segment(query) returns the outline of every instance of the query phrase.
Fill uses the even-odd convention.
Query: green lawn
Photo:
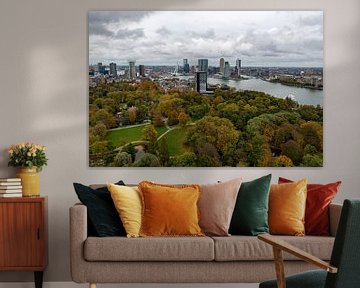
[[[186,128],[176,128],[165,135],[165,136],[169,151],[169,155],[172,156],[180,155],[187,151],[185,147],[184,148],[184,143],[186,139]]]
[[[126,142],[130,142],[135,141],[142,140],[143,135],[142,132],[146,125],[143,126],[127,128],[125,128],[113,131],[109,131],[107,137],[108,140],[117,147],[118,146]],[[158,131],[158,136],[162,135],[168,129],[165,127],[156,127],[157,133]]]

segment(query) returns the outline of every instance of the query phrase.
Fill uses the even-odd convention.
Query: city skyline
[[[241,59],[244,66],[295,67],[323,67],[323,11],[162,11],[158,12],[126,11],[91,11],[89,15],[89,65],[101,62],[105,64],[113,62],[120,66],[127,65],[129,61],[134,61],[138,64],[153,66],[165,65],[170,66],[182,65],[182,60],[187,58],[190,65],[196,65],[199,59],[208,59],[208,66],[219,66],[219,61],[222,57],[233,67],[237,59]]]

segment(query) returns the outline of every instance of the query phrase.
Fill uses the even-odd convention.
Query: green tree
[[[168,146],[166,141],[165,137],[163,137],[159,140],[158,145],[158,159],[159,157],[161,164],[162,162],[162,166],[168,166],[169,164],[169,159],[170,159]]]
[[[132,158],[131,155],[125,152],[119,152],[114,158],[114,162],[113,162],[115,167],[127,167],[131,166],[132,162]]]
[[[312,155],[308,154],[304,156],[302,162],[302,166],[309,167],[321,167],[323,166],[323,162],[322,157],[321,157],[317,155]]]
[[[207,116],[196,122],[189,130],[187,136],[187,143],[196,151],[208,143],[215,147],[215,148],[220,155],[222,155],[229,149],[235,147],[240,135],[233,125],[230,120],[223,118]]]
[[[154,126],[155,125],[146,125],[144,129],[143,130],[143,140],[151,142],[155,142],[157,140],[158,134]]]
[[[310,121],[305,123],[300,126],[305,144],[309,144],[315,147],[318,151],[322,151],[323,143],[323,129],[321,125],[319,123]]]
[[[270,166],[271,162],[271,157],[272,157],[270,149],[265,136],[259,134],[255,134],[255,136],[251,138],[250,142],[248,144],[248,154],[247,161],[249,165],[250,166],[261,167],[265,167]]]
[[[170,158],[170,162],[172,167],[197,167],[197,156],[192,152],[186,152],[178,156],[174,156]]]
[[[101,109],[96,112],[95,112],[94,116],[95,124],[101,124],[101,123],[105,125],[107,129],[113,128],[117,126],[117,122],[115,117],[107,111],[105,109]]]
[[[293,140],[290,140],[285,143],[281,145],[281,148],[282,154],[290,158],[295,165],[299,165],[302,159],[303,155],[303,150],[300,144]]]
[[[149,153],[145,153],[145,155],[138,160],[132,165],[135,167],[161,167],[161,164],[158,158],[153,154]]]

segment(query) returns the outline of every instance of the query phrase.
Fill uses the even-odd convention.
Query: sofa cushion
[[[199,224],[201,228],[206,235],[229,236],[228,232],[231,220],[240,186],[242,182],[242,178],[238,178],[221,183],[213,184],[201,185],[201,192],[199,200],[197,204],[198,206],[200,215]]]
[[[264,242],[257,239],[257,237],[251,236],[233,236],[229,237],[213,237],[215,245],[215,261],[247,261],[273,260],[273,253],[272,246]],[[331,253],[334,240],[334,237],[308,236],[301,237],[287,236],[275,236],[321,259],[326,261],[330,260]],[[297,258],[287,253],[283,253],[284,260],[300,260]]]
[[[112,237],[101,238],[95,237],[88,237],[84,245],[84,258],[88,261],[214,261],[214,241],[209,237],[189,237],[162,237],[140,238]]]
[[[142,204],[142,215],[140,232],[140,236],[144,237],[151,236],[191,236],[204,236],[198,223],[199,219],[197,204],[200,194],[200,186],[195,184],[191,185],[181,185],[181,186],[158,184],[147,181],[141,181],[138,186],[141,192]]]
[[[116,185],[109,183],[107,187],[111,194],[112,199],[119,214],[121,220],[126,231],[127,237],[139,237],[139,233],[141,225],[141,220],[142,208],[140,192],[138,187],[132,187]]]
[[[269,191],[271,179],[271,174],[267,175],[251,181],[242,183],[238,194],[229,229],[229,233],[233,235],[257,235],[261,233],[269,233],[268,220],[268,207]]]
[[[331,202],[335,197],[339,187],[342,181],[338,181],[334,183],[322,184],[307,184],[307,197],[306,201],[305,222],[305,233],[308,235],[313,235],[326,236],[330,235],[329,212],[329,207]],[[293,181],[285,178],[279,177],[278,184],[294,182]]]
[[[90,186],[86,186],[79,183],[74,183],[73,185],[76,193],[80,201],[87,207],[88,219],[90,231],[89,235],[94,235],[102,237],[111,236],[122,236],[126,235],[125,230],[119,217],[110,194],[106,186],[96,185],[98,187]],[[120,185],[124,185],[124,181],[120,181],[115,184]]]
[[[269,197],[269,210],[268,221],[270,234],[303,236],[305,233],[305,228],[304,223],[306,203],[307,188],[307,179],[303,179],[293,183],[275,184],[271,185]]]

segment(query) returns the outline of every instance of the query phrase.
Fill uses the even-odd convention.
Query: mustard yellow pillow
[[[141,198],[140,193],[138,188],[136,187],[121,186],[112,184],[107,184],[108,190],[110,191],[112,199],[126,231],[127,237],[139,237],[139,232],[141,225],[141,217],[142,209]]]
[[[307,179],[303,179],[297,182],[281,184],[275,184],[271,185],[269,197],[269,226],[271,234],[294,235],[299,236],[303,236],[305,233],[304,221],[306,204],[307,190]]]
[[[148,181],[144,181],[139,184],[139,188],[141,192],[143,212],[142,213],[142,222],[140,232],[140,236],[184,236],[191,235],[202,236],[203,234],[198,223],[199,221],[197,203],[200,195],[200,189],[199,185],[191,185],[177,186],[156,184]]]

